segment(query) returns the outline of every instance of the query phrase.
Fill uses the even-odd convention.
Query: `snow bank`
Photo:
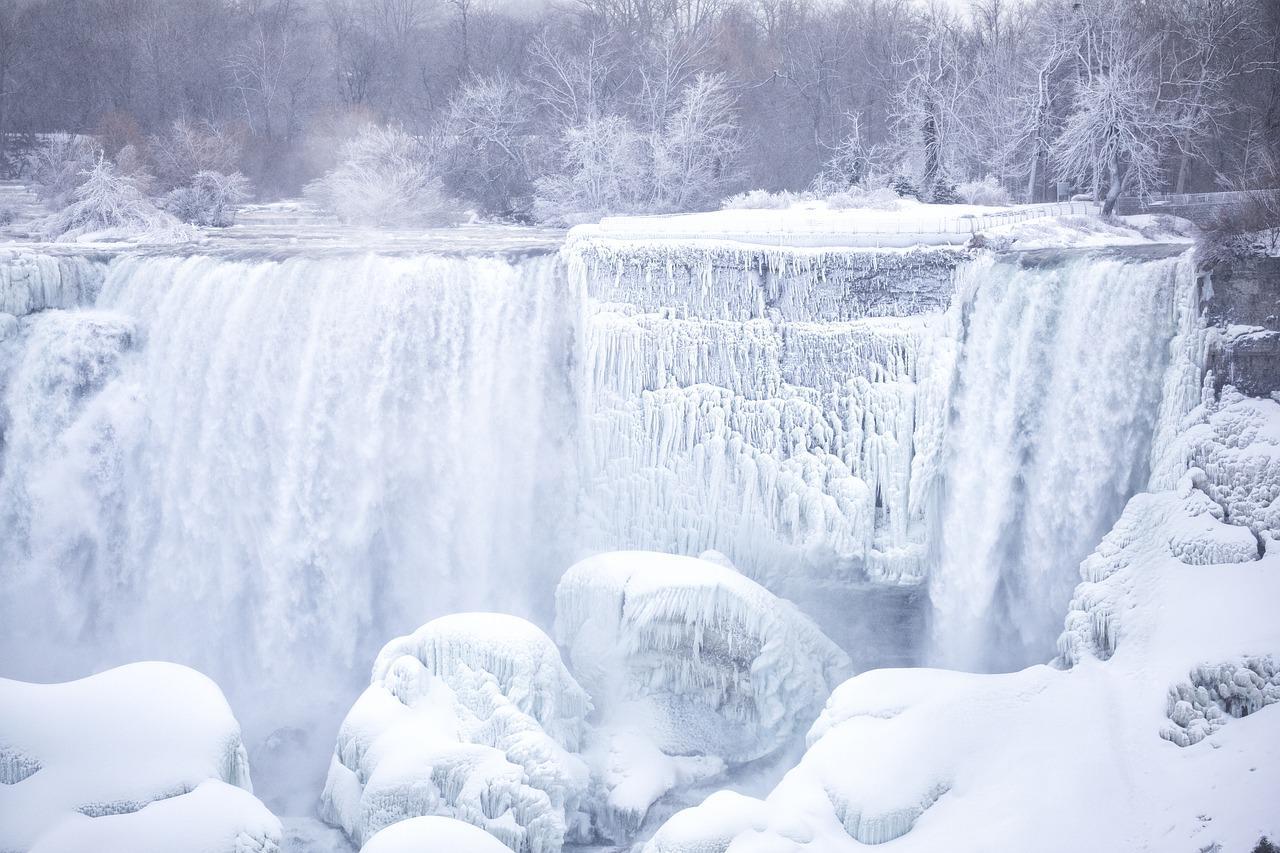
[[[809,733],[810,747],[801,761],[763,801],[722,793],[668,821],[647,844],[647,853],[735,853],[811,849],[837,853],[891,840],[898,851],[1094,851],[1249,850],[1264,833],[1276,837],[1280,824],[1275,804],[1280,785],[1280,714],[1271,708],[1277,695],[1274,661],[1280,645],[1274,602],[1280,599],[1280,549],[1271,545],[1279,531],[1270,512],[1280,481],[1268,460],[1279,452],[1280,404],[1226,393],[1184,421],[1181,439],[1190,461],[1208,461],[1214,470],[1190,468],[1171,490],[1137,495],[1129,501],[1119,522],[1082,566],[1082,577],[1061,643],[1066,670],[1038,665],[1015,673],[991,676],[932,670],[876,670],[838,686]]]
[[[150,662],[127,665],[77,681],[58,684],[34,684],[0,678],[0,849],[8,851],[198,851],[202,853],[274,853],[280,844],[281,825],[252,794],[248,763],[239,727],[218,687],[203,675],[176,664]]]
[[[517,853],[551,853],[580,831],[580,805],[587,786],[587,768],[576,755],[590,702],[561,662],[555,645],[535,626],[519,618],[498,614],[474,613],[445,616],[387,644],[376,659],[371,683],[343,721],[322,799],[322,817],[341,828],[360,846],[385,826],[420,815],[452,817],[480,827]]]
[[[430,816],[422,816],[395,823],[380,831],[361,849],[361,853],[504,853],[509,849],[499,842],[494,837],[467,823],[449,818]]]

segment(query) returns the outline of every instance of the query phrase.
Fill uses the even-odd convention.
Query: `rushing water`
[[[621,285],[575,280],[558,257],[332,255],[278,260],[147,256],[114,258],[91,285],[46,261],[41,282],[5,278],[4,304],[29,316],[0,326],[0,675],[39,680],[69,678],[139,657],[190,662],[220,681],[249,732],[259,786],[279,811],[304,811],[313,801],[338,718],[355,696],[379,644],[444,613],[477,608],[515,613],[546,623],[556,579],[573,560],[594,548],[642,546],[689,552],[718,547],[748,572],[799,600],[812,588],[814,614],[858,661],[912,663],[927,630],[909,611],[932,598],[931,659],[944,665],[994,669],[1047,659],[1083,558],[1143,481],[1173,324],[1180,262],[1084,258],[1036,267],[983,258],[968,265],[948,316],[927,307],[914,317],[807,316],[801,293],[780,313],[763,299],[716,316],[739,281],[704,281],[704,306],[657,312]],[[873,592],[849,610],[838,591],[855,587]],[[649,278],[650,296],[674,290]]]

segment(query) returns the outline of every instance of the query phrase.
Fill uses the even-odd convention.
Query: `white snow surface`
[[[1209,468],[1188,467],[1173,488],[1133,496],[1114,528],[1081,566],[1082,576],[1061,642],[1066,669],[1040,665],[1009,674],[984,675],[925,669],[867,671],[836,688],[809,734],[810,750],[763,802],[725,792],[673,817],[647,844],[645,853],[754,853],[808,850],[849,851],[888,841],[894,851],[1209,851],[1249,851],[1261,836],[1280,833],[1280,713],[1269,707],[1280,694],[1273,682],[1280,635],[1273,604],[1280,599],[1280,531],[1272,514],[1280,484],[1274,464],[1280,449],[1280,405],[1268,400],[1245,399],[1228,389],[1181,419],[1178,447],[1162,449],[1189,462],[1209,460]]]
[[[219,688],[205,676],[174,663],[146,662],[127,665],[76,681],[43,685],[0,678],[0,851],[130,851],[134,853],[276,853],[282,835],[279,821],[253,796],[247,757],[238,725]]]
[[[467,823],[449,818],[433,816],[421,816],[393,824],[380,831],[361,849],[361,853],[506,853],[508,848],[486,833]]]
[[[417,816],[438,815],[473,823],[518,853],[552,853],[585,830],[586,818],[579,810],[588,784],[588,770],[577,754],[590,701],[565,668],[552,641],[535,626],[516,617],[488,612],[444,616],[386,645],[375,663],[370,687],[360,696],[341,726],[320,809],[325,820],[342,827],[357,845],[363,845],[384,827]]]

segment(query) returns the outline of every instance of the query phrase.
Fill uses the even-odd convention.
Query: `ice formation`
[[[361,853],[505,853],[509,849],[492,836],[465,822],[437,816],[421,816],[393,824],[380,831],[361,848]]]
[[[922,669],[871,671],[839,685],[809,733],[810,748],[799,763],[763,801],[724,792],[670,819],[647,844],[646,853],[735,853],[813,849],[837,853],[891,840],[901,851],[1077,851],[1250,850],[1261,835],[1277,835],[1276,791],[1280,791],[1280,714],[1268,707],[1277,696],[1274,660],[1280,637],[1273,611],[1280,589],[1280,549],[1270,547],[1277,532],[1271,512],[1280,483],[1271,462],[1280,454],[1280,404],[1224,392],[1189,411],[1183,352],[1204,351],[1193,333],[1172,341],[1163,415],[1175,426],[1160,430],[1152,489],[1131,498],[1111,531],[1085,560],[1060,643],[1062,667],[1035,666],[1010,674],[982,675]],[[1181,460],[1182,475],[1166,488],[1170,459]]]
[[[568,569],[556,593],[556,637],[569,652],[572,667],[599,705],[611,750],[628,754],[617,773],[604,779],[615,821],[634,826],[652,802],[672,787],[716,773],[721,760],[733,766],[769,755],[787,743],[815,714],[832,686],[849,673],[848,658],[793,606],[727,566],[696,558],[648,552],[615,552],[588,558]],[[644,745],[645,738],[667,757],[703,757],[703,761],[668,762]],[[653,770],[633,780],[628,766],[657,763]]]
[[[280,823],[252,794],[248,762],[239,727],[217,685],[199,673],[174,664],[150,662],[127,665],[73,682],[40,685],[0,678],[0,849],[7,851],[157,851],[202,851],[206,853],[276,853],[281,837]]]
[[[534,625],[515,617],[486,612],[444,616],[386,645],[375,661],[371,683],[343,721],[322,800],[322,816],[342,828],[360,846],[389,824],[428,814],[454,818],[479,827],[518,853],[556,853],[565,841],[586,832],[586,818],[580,810],[589,779],[586,767],[577,754],[590,701],[563,665],[554,643]]]

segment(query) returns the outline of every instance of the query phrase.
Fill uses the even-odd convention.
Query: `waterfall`
[[[319,774],[338,713],[366,678],[380,644],[441,614],[476,608],[549,618],[555,581],[576,555],[563,550],[576,492],[572,374],[578,305],[554,256],[518,260],[430,256],[358,257],[242,262],[211,258],[122,257],[114,260],[90,306],[31,314],[0,348],[0,529],[0,653],[6,676],[49,680],[140,658],[165,658],[195,665],[222,683],[252,735],[274,731],[277,746],[315,725],[314,772]]]
[[[1115,521],[1128,498],[1145,486],[1171,340],[1178,328],[1178,290],[1192,279],[1186,261],[1177,258],[1151,261],[1081,255],[1038,263],[978,259],[959,271],[959,355],[943,454],[937,557],[930,579],[933,663],[963,669],[1008,669],[1048,660],[1083,559]]]
[[[568,247],[564,256],[342,255],[271,260],[133,255],[88,260],[4,258],[0,270],[0,484],[0,675],[37,680],[68,678],[128,660],[157,657],[193,664],[220,682],[245,725],[260,787],[269,798],[294,791],[302,800],[270,803],[287,814],[309,809],[340,714],[363,683],[379,644],[445,613],[474,609],[505,611],[548,625],[555,582],[569,564],[595,550],[640,547],[687,553],[720,549],[746,574],[804,607],[861,667],[919,663],[928,637],[934,663],[969,668],[1005,668],[1049,659],[1082,559],[1145,481],[1185,261],[1074,255],[1038,264],[923,250],[762,257],[632,246],[594,255]]]

